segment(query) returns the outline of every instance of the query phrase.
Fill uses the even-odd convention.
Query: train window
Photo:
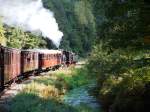
[[[50,58],[51,60],[51,56],[50,54]]]
[[[7,60],[7,55],[4,51],[4,56]],[[7,63],[5,59],[4,62],[5,65]]]
[[[9,53],[7,51],[7,58],[8,60],[6,64],[9,64],[10,58],[9,57]]]
[[[35,56],[34,58],[35,54],[32,55],[32,60],[36,59],[35,58]]]
[[[11,63],[10,62],[10,55],[8,51],[7,54],[8,58],[7,56],[8,60],[8,63],[7,64]]]
[[[31,60],[29,56],[27,59],[27,62],[31,62],[29,61]]]
[[[24,53],[24,56],[27,57],[29,55],[26,53]]]
[[[5,53],[2,55],[6,58],[7,58]],[[4,63],[5,65],[5,61],[4,59]]]
[[[40,58],[43,59],[43,54],[40,54]]]
[[[49,55],[49,59],[51,59],[51,55]]]
[[[23,57],[26,58],[27,56],[28,55],[23,53]]]
[[[44,54],[42,54],[42,59],[44,59]]]
[[[8,53],[8,65],[9,65],[11,60],[11,56],[9,52]]]
[[[11,59],[10,54],[8,51],[8,64],[10,64]]]
[[[36,60],[36,54],[34,54],[34,59],[32,60]]]
[[[12,51],[11,55],[12,59],[11,57],[11,63],[13,63],[13,59],[14,61],[13,56],[14,53]]]
[[[2,53],[0,51],[0,62],[2,59]]]

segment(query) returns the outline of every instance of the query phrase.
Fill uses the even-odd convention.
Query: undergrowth
[[[53,73],[49,75],[41,76],[38,78],[37,78],[30,83],[26,85],[20,93],[14,97],[11,103],[11,108],[12,112],[55,112],[93,112],[93,110],[89,107],[84,104],[76,107],[69,106],[71,105],[64,104],[61,98],[65,94],[70,90],[89,83],[90,82],[90,78],[87,76],[86,71],[85,69],[80,69],[70,68],[66,73],[62,70],[54,72]]]

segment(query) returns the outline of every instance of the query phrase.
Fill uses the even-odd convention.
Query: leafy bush
[[[139,51],[126,49],[120,50],[122,49],[115,50],[114,52],[110,53],[106,50],[100,45],[96,45],[98,46],[93,50],[91,57],[89,58],[89,62],[87,66],[89,73],[89,75],[93,74],[93,76],[98,77],[98,85],[97,85],[99,89],[98,98],[100,99],[102,106],[105,111],[118,112],[143,112],[146,110],[144,109],[149,109],[147,98],[149,98],[150,88],[149,90],[150,80],[150,73],[149,60],[147,59],[149,55],[145,54],[144,51]]]

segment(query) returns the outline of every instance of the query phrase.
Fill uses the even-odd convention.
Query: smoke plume
[[[64,34],[60,31],[59,30],[58,25],[54,16],[52,12],[44,8],[41,0],[0,0],[0,16],[2,16],[3,22],[8,25],[11,26],[15,27],[15,26],[23,28],[26,31],[35,32],[39,34],[39,31],[42,35],[42,36],[46,37],[52,40],[54,44],[58,47],[60,43],[61,39],[63,35]]]

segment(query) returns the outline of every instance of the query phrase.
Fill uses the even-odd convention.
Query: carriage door
[[[0,90],[3,90],[4,88],[4,50],[0,45]]]

